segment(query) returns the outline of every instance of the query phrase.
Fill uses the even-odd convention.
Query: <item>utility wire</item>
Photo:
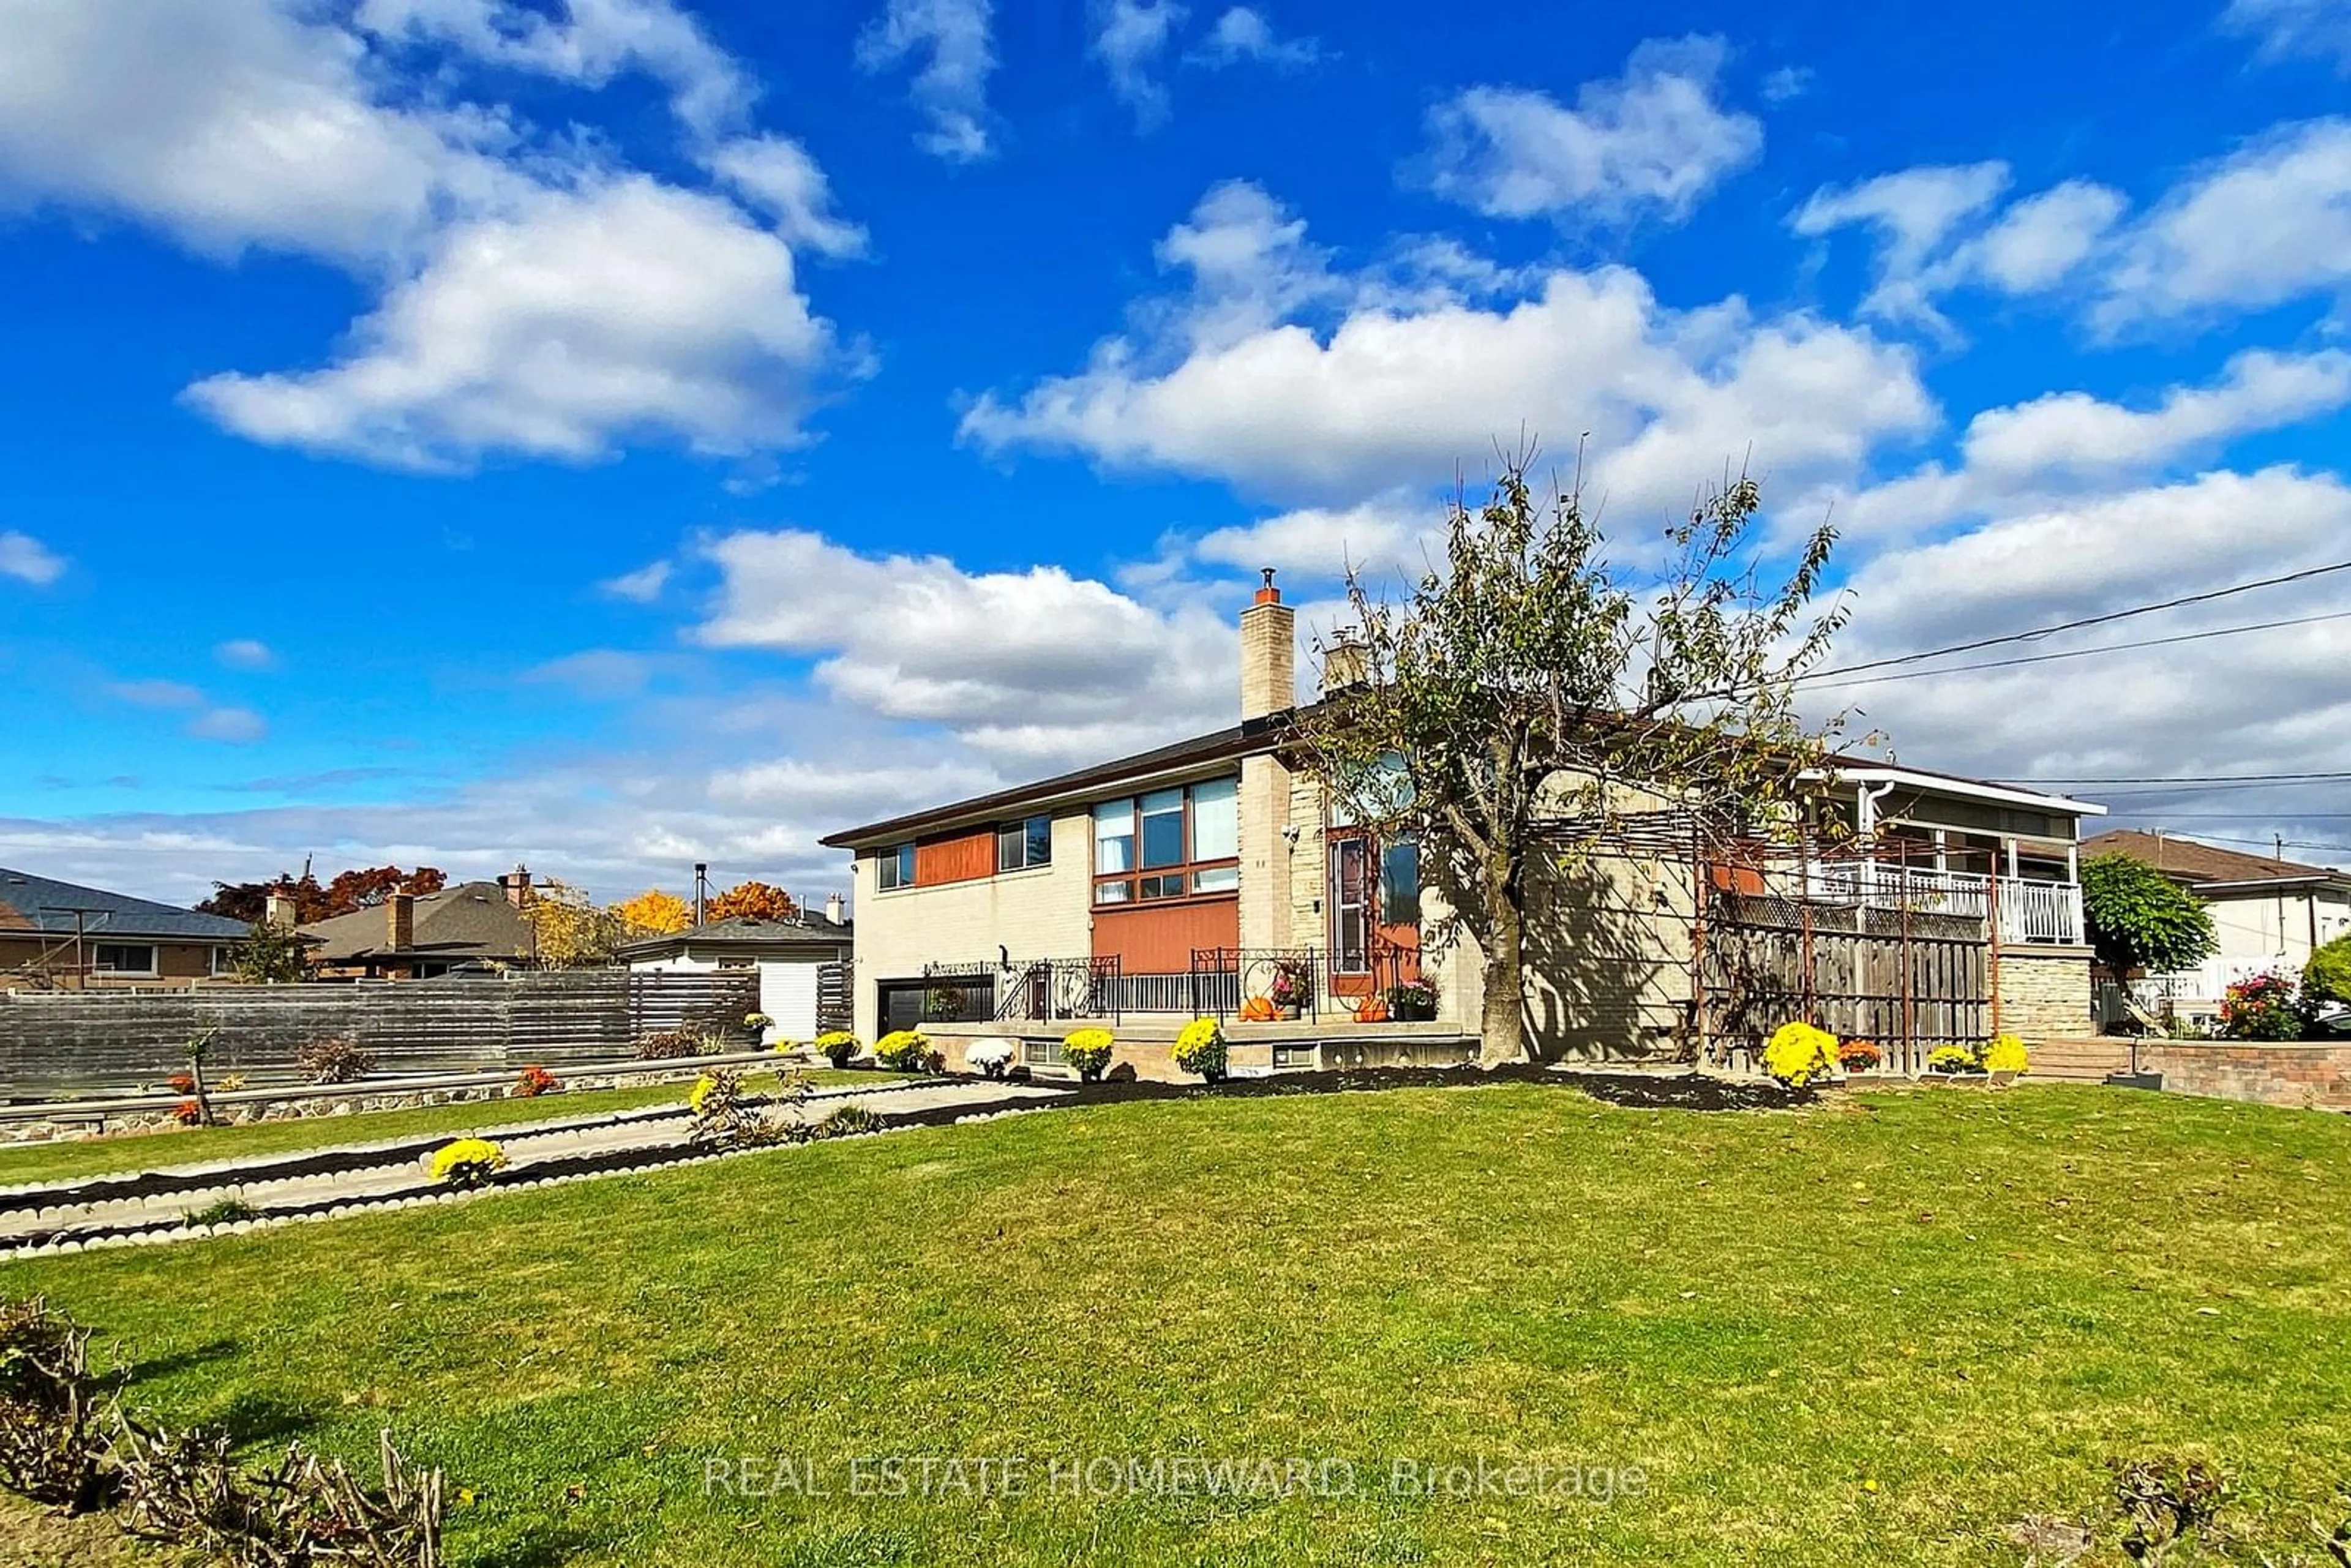
[[[2162,776],[2046,776],[2008,779],[2008,782],[2020,784],[2055,785],[2197,784],[2202,785],[2239,783],[2260,784],[2288,782],[2351,780],[2351,771],[2328,771]]]
[[[1798,676],[1798,681],[1819,681],[1816,690],[1853,685],[1867,685],[1900,680],[1928,678],[1965,672],[2004,668],[2195,642],[2212,638],[2351,618],[2351,611],[2342,611],[2121,643],[2075,650],[2061,651],[1921,670],[1907,670],[1892,674],[1865,675],[1856,679],[1819,680],[1819,676]],[[1872,665],[1850,666],[1846,672],[1820,671],[1820,676],[1876,667]]]
[[[2347,570],[2351,570],[2351,559],[2269,578],[2038,628],[1861,664],[1822,670],[1798,679],[1814,679],[1904,664],[2020,642],[2030,641],[2064,632],[2081,629]]]

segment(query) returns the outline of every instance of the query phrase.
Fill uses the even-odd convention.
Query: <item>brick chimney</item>
[[[518,862],[514,871],[500,877],[499,885],[510,904],[518,909],[529,902],[533,883],[532,875],[525,865]]]
[[[841,894],[833,893],[827,897],[824,911],[825,918],[836,926],[844,923],[846,909],[844,899]]]
[[[298,925],[297,900],[291,889],[281,887],[270,891],[265,895],[264,923],[268,929],[280,933],[291,933]]]
[[[1369,675],[1369,652],[1360,635],[1351,632],[1340,632],[1322,650],[1320,691],[1325,697],[1350,687],[1364,685]]]
[[[1263,583],[1241,618],[1241,718],[1246,722],[1296,706],[1295,611],[1283,603],[1280,591],[1274,584],[1275,568],[1263,570]]]
[[[414,941],[414,896],[403,887],[393,892],[386,901],[387,921],[387,952],[404,952],[413,949]]]

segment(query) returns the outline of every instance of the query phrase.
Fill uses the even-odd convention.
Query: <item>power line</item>
[[[1798,679],[1815,679],[1907,664],[2038,638],[2231,596],[2351,570],[2351,559],[2252,581],[2033,629],[1856,664],[1828,668]]]
[[[2090,785],[2267,783],[2334,780],[2351,780],[2351,771],[2226,774],[2179,776],[2048,776],[2008,779],[2011,783],[2043,785]]]
[[[1928,678],[1958,673],[2011,667],[2193,642],[2224,636],[2351,618],[2351,610],[2201,631],[2160,638],[2138,640],[2083,649],[2053,652],[1922,670],[1822,682],[1817,689],[1872,685],[1907,679]],[[1799,681],[1815,680],[1816,676],[1798,676]],[[1849,667],[1855,671],[1876,666],[1864,665]],[[1820,675],[1840,673],[1824,671]]]
[[[2242,780],[2198,784],[2174,784],[2169,788],[2101,789],[2101,794],[2107,798],[2151,798],[2251,789],[2262,790],[2317,786],[2340,787],[2335,781],[2324,779],[2283,779],[2279,780]]]

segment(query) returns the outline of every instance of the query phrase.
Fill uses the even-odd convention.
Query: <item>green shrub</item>
[[[812,1129],[812,1136],[820,1139],[864,1134],[883,1131],[885,1125],[883,1117],[865,1105],[852,1103],[839,1105],[816,1123]]]
[[[2351,932],[2346,932],[2317,948],[2306,964],[2303,977],[2303,1000],[2313,1005],[2324,1002],[2351,1003]]]
[[[191,1228],[223,1225],[257,1218],[261,1211],[241,1198],[232,1197],[220,1199],[203,1207],[183,1212],[183,1223]]]
[[[1228,1046],[1220,1023],[1213,1018],[1198,1018],[1182,1030],[1172,1051],[1173,1062],[1179,1071],[1196,1073],[1212,1084],[1226,1076],[1228,1066]]]
[[[2216,952],[2217,939],[2210,913],[2197,896],[2145,862],[2120,852],[2095,856],[2081,865],[2080,881],[2089,938],[2101,962],[2119,976],[2136,968],[2161,972],[2190,968]]]
[[[1099,1082],[1112,1059],[1114,1037],[1110,1030],[1090,1026],[1071,1031],[1063,1040],[1063,1060],[1066,1065],[1078,1073],[1083,1082]]]

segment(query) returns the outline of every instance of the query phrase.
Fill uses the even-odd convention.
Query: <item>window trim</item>
[[[1007,875],[1050,868],[1052,863],[1053,817],[1046,813],[1034,813],[1020,819],[998,823],[995,831],[995,875]],[[1008,835],[1018,835],[1022,858],[1019,863],[1008,865],[1004,862]],[[1032,858],[1030,853],[1038,845],[1031,831],[1042,825],[1042,858]]]
[[[1196,900],[1238,897],[1239,855],[1197,859],[1195,790],[1204,785],[1234,783],[1234,811],[1238,812],[1237,776],[1220,775],[1092,802],[1087,812],[1092,908],[1118,911],[1164,906]],[[1144,866],[1142,801],[1145,796],[1162,794],[1180,789],[1183,859],[1165,866]],[[1127,871],[1102,873],[1098,865],[1100,810],[1123,800],[1128,806],[1132,866]],[[1198,884],[1202,873],[1232,872],[1234,886],[1203,890]],[[1177,891],[1143,897],[1142,885],[1146,880],[1162,883],[1172,876],[1180,883]],[[1127,891],[1124,897],[1105,899],[1104,888],[1123,885]]]
[[[161,946],[155,943],[98,941],[90,945],[90,970],[91,974],[136,978],[160,977]],[[100,955],[109,948],[142,948],[147,954],[147,966],[141,969],[110,967],[101,962]]]

